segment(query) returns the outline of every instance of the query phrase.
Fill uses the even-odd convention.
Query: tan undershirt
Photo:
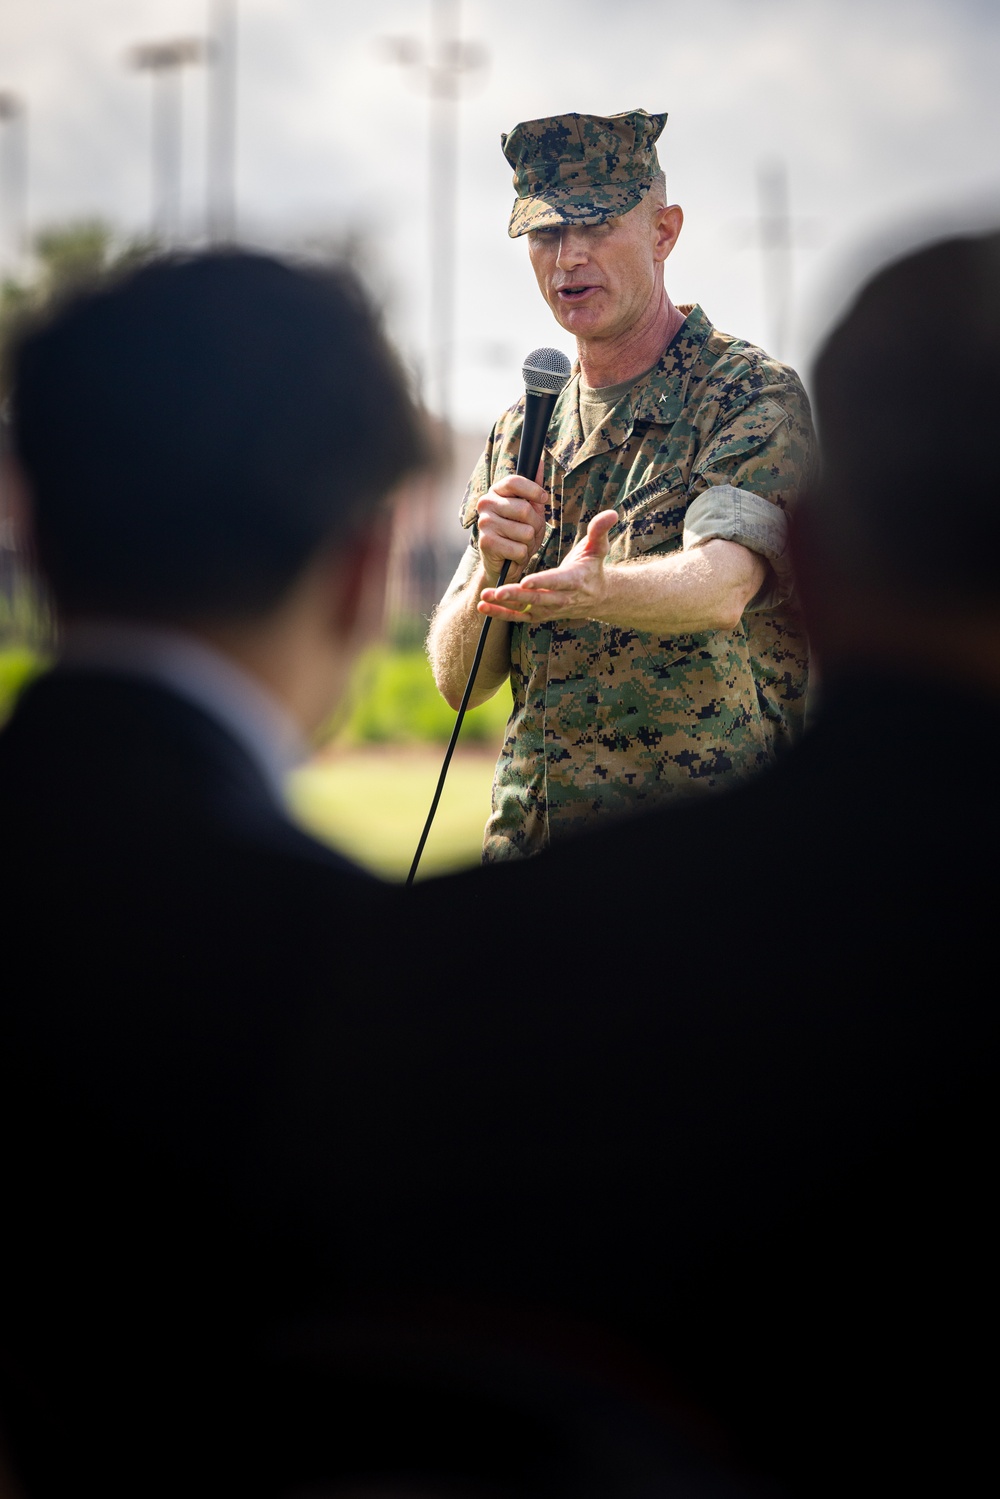
[[[579,407],[581,423],[585,440],[607,419],[615,407],[633,386],[649,374],[654,365],[647,371],[621,383],[599,388],[592,388],[586,385],[581,377],[579,385]]]

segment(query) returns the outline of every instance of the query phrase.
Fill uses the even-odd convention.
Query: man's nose
[[[588,258],[585,238],[576,228],[568,227],[560,231],[557,265],[560,270],[567,270],[585,263]]]

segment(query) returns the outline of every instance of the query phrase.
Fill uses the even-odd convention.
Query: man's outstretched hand
[[[590,520],[586,535],[577,542],[557,568],[539,572],[518,583],[483,589],[478,606],[479,613],[512,622],[545,622],[555,619],[598,618],[607,599],[605,563],[609,548],[608,534],[619,518],[614,510],[605,510]]]

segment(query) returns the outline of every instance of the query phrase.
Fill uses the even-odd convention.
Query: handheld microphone
[[[522,366],[525,389],[525,411],[516,470],[516,474],[534,479],[555,403],[571,374],[570,360],[561,351],[551,348],[540,348],[529,353]]]
[[[522,367],[525,389],[525,409],[515,474],[534,480],[555,404],[571,373],[571,363],[564,353],[554,348],[538,348],[527,355]],[[406,880],[407,887],[412,884],[437,808],[482,658],[492,619],[488,614],[484,620],[473,662],[427,819]],[[500,587],[506,580],[511,564],[509,559],[504,561],[495,587]]]

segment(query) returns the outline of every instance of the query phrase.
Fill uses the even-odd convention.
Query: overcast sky
[[[686,208],[686,228],[667,270],[674,301],[699,301],[718,326],[767,345],[771,336],[754,228],[759,164],[779,158],[787,167],[798,237],[793,325],[783,356],[806,365],[812,341],[853,275],[858,250],[924,215],[1000,216],[1000,5],[994,0],[534,0],[464,0],[462,33],[487,45],[491,64],[460,106],[461,140],[456,409],[464,426],[483,429],[519,391],[522,354],[542,342],[571,347],[538,298],[522,241],[508,241],[506,225],[513,194],[498,135],[519,120],[572,110],[606,113],[637,107],[671,114],[659,147],[671,198]],[[428,344],[427,105],[417,89],[377,51],[379,36],[428,34],[429,0],[370,0],[359,6],[329,0],[240,0],[238,195],[245,232],[277,244],[322,238],[358,225],[369,235],[376,279],[390,289],[392,326],[411,359],[419,363]],[[0,86],[26,99],[30,113],[30,212],[34,226],[96,213],[127,233],[144,230],[150,215],[150,81],[124,68],[125,50],[137,41],[206,32],[208,0],[0,0]],[[191,69],[185,84],[185,214],[194,233],[204,213],[204,70]]]

